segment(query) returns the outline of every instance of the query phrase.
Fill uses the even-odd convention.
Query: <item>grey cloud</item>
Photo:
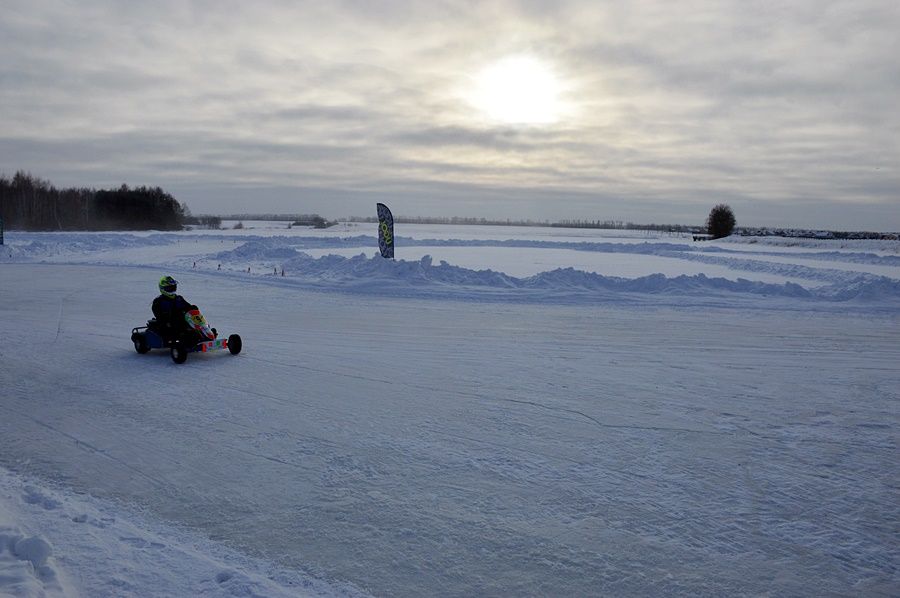
[[[501,212],[628,219],[702,220],[710,202],[727,199],[755,218],[785,218],[816,205],[838,226],[843,205],[848,222],[873,221],[899,230],[900,74],[898,39],[900,8],[888,0],[861,0],[853,3],[801,1],[778,5],[737,2],[509,2],[263,3],[223,5],[211,1],[155,4],[16,2],[0,18],[0,168],[8,173],[21,167],[61,185],[155,184],[185,191],[195,212],[214,211],[224,188],[255,189],[264,200],[278,204],[277,193],[321,203],[346,216],[387,194],[419,213],[504,216]],[[551,60],[571,84],[569,97],[582,112],[554,127],[518,128],[480,123],[453,89],[483,63],[509,52],[531,52]]]
[[[416,146],[429,146],[433,147],[450,146],[467,146],[523,152],[545,151],[550,147],[565,147],[572,150],[588,150],[587,144],[573,143],[556,133],[548,132],[523,130],[510,127],[504,128],[471,128],[459,126],[444,126],[408,130],[386,135],[387,141]]]

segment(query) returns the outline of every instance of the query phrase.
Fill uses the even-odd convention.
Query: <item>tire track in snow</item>
[[[690,433],[719,436],[732,436],[735,434],[719,431],[657,426],[641,426],[625,424],[611,424],[603,422],[592,416],[581,411],[573,409],[548,405],[535,401],[490,396],[483,393],[460,390],[449,391],[445,388],[405,382],[404,386],[420,390],[445,393],[450,392],[456,395],[482,400],[507,402],[534,406],[545,410],[571,414],[588,421],[600,428],[645,430],[649,431]],[[272,360],[253,357],[246,357],[256,361],[285,367],[302,369],[319,373],[348,378],[391,385],[399,384],[398,382],[381,378],[351,374],[341,371],[317,368],[299,364],[291,364]],[[250,394],[260,394],[249,390]],[[747,431],[751,434],[757,434]]]
[[[124,467],[130,471],[140,476],[161,488],[169,487],[168,483],[144,472],[140,469],[119,458],[115,457],[104,450],[91,444],[40,419],[12,408],[7,405],[0,404],[0,408],[3,408],[22,418],[32,421],[32,422],[74,442],[77,447],[83,447],[92,453],[100,455]]]
[[[728,436],[732,435],[725,432],[706,430],[656,426],[640,426],[625,424],[608,424],[580,411],[572,409],[546,405],[538,402],[525,400],[495,397],[483,397],[487,399],[500,401],[525,404],[549,410],[565,412],[578,415],[590,421],[600,428],[629,429],[669,432],[678,432],[713,435],[720,436]]]
[[[506,402],[526,405],[549,411],[571,414],[589,422],[599,428],[608,429],[636,430],[666,433],[679,433],[726,437],[748,436],[763,440],[770,440],[781,444],[788,443],[802,443],[831,445],[847,448],[872,448],[871,445],[854,442],[846,442],[821,438],[784,438],[759,432],[743,426],[736,426],[739,432],[660,426],[644,426],[629,424],[615,424],[604,422],[579,410],[549,405],[534,401],[492,396],[479,392],[460,390],[451,391],[446,388],[391,380],[369,376],[350,374],[344,371],[340,371],[282,362],[248,356],[244,358],[283,367],[300,369],[335,376],[390,385],[401,384],[405,387],[437,393],[451,393],[455,395],[483,401]],[[279,399],[253,391],[247,390],[248,393],[273,399]],[[573,421],[570,417],[565,419]]]

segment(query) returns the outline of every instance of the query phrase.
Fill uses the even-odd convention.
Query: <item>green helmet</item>
[[[176,296],[177,285],[177,281],[173,277],[169,276],[163,276],[159,282],[159,289],[161,294],[167,297],[172,298]]]

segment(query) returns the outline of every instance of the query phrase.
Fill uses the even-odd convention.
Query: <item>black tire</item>
[[[186,361],[188,352],[185,348],[180,342],[176,342],[172,347],[170,352],[172,360],[177,364],[181,364]]]
[[[147,346],[146,337],[142,334],[134,334],[132,338],[136,352],[140,354],[144,354],[150,351],[150,347]]]
[[[233,334],[228,337],[228,348],[231,354],[236,355],[240,353],[242,349],[242,341],[241,337],[237,334]]]

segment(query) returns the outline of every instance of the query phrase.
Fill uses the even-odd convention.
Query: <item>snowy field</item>
[[[397,225],[397,261],[378,258],[373,224],[345,224],[321,231],[246,221],[244,229],[171,233],[7,233],[0,251],[0,595],[53,596],[898,596],[900,586],[900,242],[739,239],[697,243],[674,234],[569,229]],[[161,275],[177,277],[180,291],[224,334],[241,333],[242,354],[194,354],[178,366],[162,350],[139,356],[129,340],[132,327],[144,325]]]

